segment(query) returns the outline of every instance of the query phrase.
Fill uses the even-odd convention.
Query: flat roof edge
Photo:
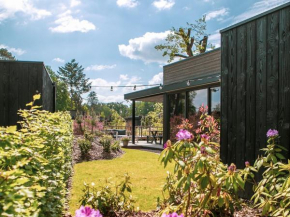
[[[183,90],[190,89],[201,86],[214,83],[219,83],[220,79],[221,73],[215,73],[213,74],[201,77],[188,78],[187,80],[180,82],[164,85],[162,89],[159,89],[159,87],[147,88],[149,89],[142,90],[135,92],[124,94],[124,99],[127,100],[136,100],[153,96],[155,96],[172,92]],[[186,83],[189,79],[192,83],[188,86]]]
[[[163,67],[167,67],[171,66],[175,64],[177,64],[181,62],[188,61],[195,58],[205,55],[206,55],[210,53],[216,52],[217,51],[222,49],[219,47],[212,50],[208,51],[207,51],[203,53],[190,57],[184,59],[171,63],[168,64],[163,66]]]
[[[290,2],[288,2],[283,4],[266,11],[263,12],[247,19],[234,24],[230,26],[220,30],[220,34],[221,33],[225,32],[229,30],[237,27],[250,22],[255,20],[256,19],[260,18],[264,16],[272,13],[282,9],[286,7],[290,6]]]

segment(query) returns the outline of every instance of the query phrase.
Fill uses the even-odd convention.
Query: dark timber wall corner
[[[20,119],[17,113],[18,110],[27,108],[26,104],[32,101],[33,95],[37,93],[37,92],[42,94],[42,98],[35,103],[38,105],[42,105],[44,109],[52,112],[54,111],[53,94],[53,84],[42,62],[9,61],[0,61],[0,126],[5,126],[16,125]]]
[[[221,103],[222,107],[221,130],[221,157],[224,162],[228,163],[235,162],[238,168],[244,167],[244,162],[249,160],[252,165],[260,153],[260,149],[266,146],[266,133],[268,129],[278,129],[281,137],[280,143],[289,150],[287,158],[290,158],[290,48],[290,3],[250,20],[221,31]]]

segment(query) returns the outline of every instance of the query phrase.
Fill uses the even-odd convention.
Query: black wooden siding
[[[280,143],[290,151],[290,131],[289,127],[290,123],[290,7],[288,3],[284,8],[277,9],[249,21],[225,30],[221,32],[221,109],[222,113],[221,124],[221,157],[225,163],[236,163],[239,168],[244,167],[244,162],[249,160],[252,164],[257,156],[261,154],[260,149],[266,146],[267,140],[266,135],[267,129],[278,129],[281,139]],[[287,157],[290,157],[289,151]]]
[[[44,110],[47,110],[53,112],[55,107],[54,106],[54,92],[53,84],[42,62],[35,62],[13,61],[0,61],[0,126],[6,126],[15,125],[20,119],[17,113],[18,110],[27,108],[26,104],[32,101],[33,96],[38,92],[42,94],[41,100],[38,100],[36,104],[38,105],[42,105]]]

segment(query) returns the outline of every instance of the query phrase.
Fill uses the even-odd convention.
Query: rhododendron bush
[[[182,213],[186,216],[204,216],[219,215],[221,216],[233,213],[235,207],[239,207],[238,191],[244,189],[246,179],[252,172],[248,164],[244,170],[237,171],[236,167],[233,163],[228,167],[220,161],[219,154],[219,128],[218,124],[214,118],[206,113],[206,108],[202,107],[199,110],[200,117],[196,128],[187,120],[183,120],[179,126],[176,135],[177,142],[174,145],[170,140],[165,143],[163,151],[159,157],[166,168],[169,161],[175,163],[174,174],[168,173],[167,179],[163,189],[163,200],[160,205],[162,212],[169,216],[173,213]]]

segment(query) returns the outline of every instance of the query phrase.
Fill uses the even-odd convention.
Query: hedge
[[[39,106],[33,106],[34,101],[26,105],[32,106],[30,110],[19,110],[19,114],[24,120],[20,122],[20,130],[15,126],[5,128],[0,126],[0,216],[61,216],[64,211],[68,191],[67,187],[68,180],[72,172],[72,122],[69,113],[65,112],[52,113],[42,110],[38,110]],[[40,95],[35,95],[34,100],[40,99]]]

